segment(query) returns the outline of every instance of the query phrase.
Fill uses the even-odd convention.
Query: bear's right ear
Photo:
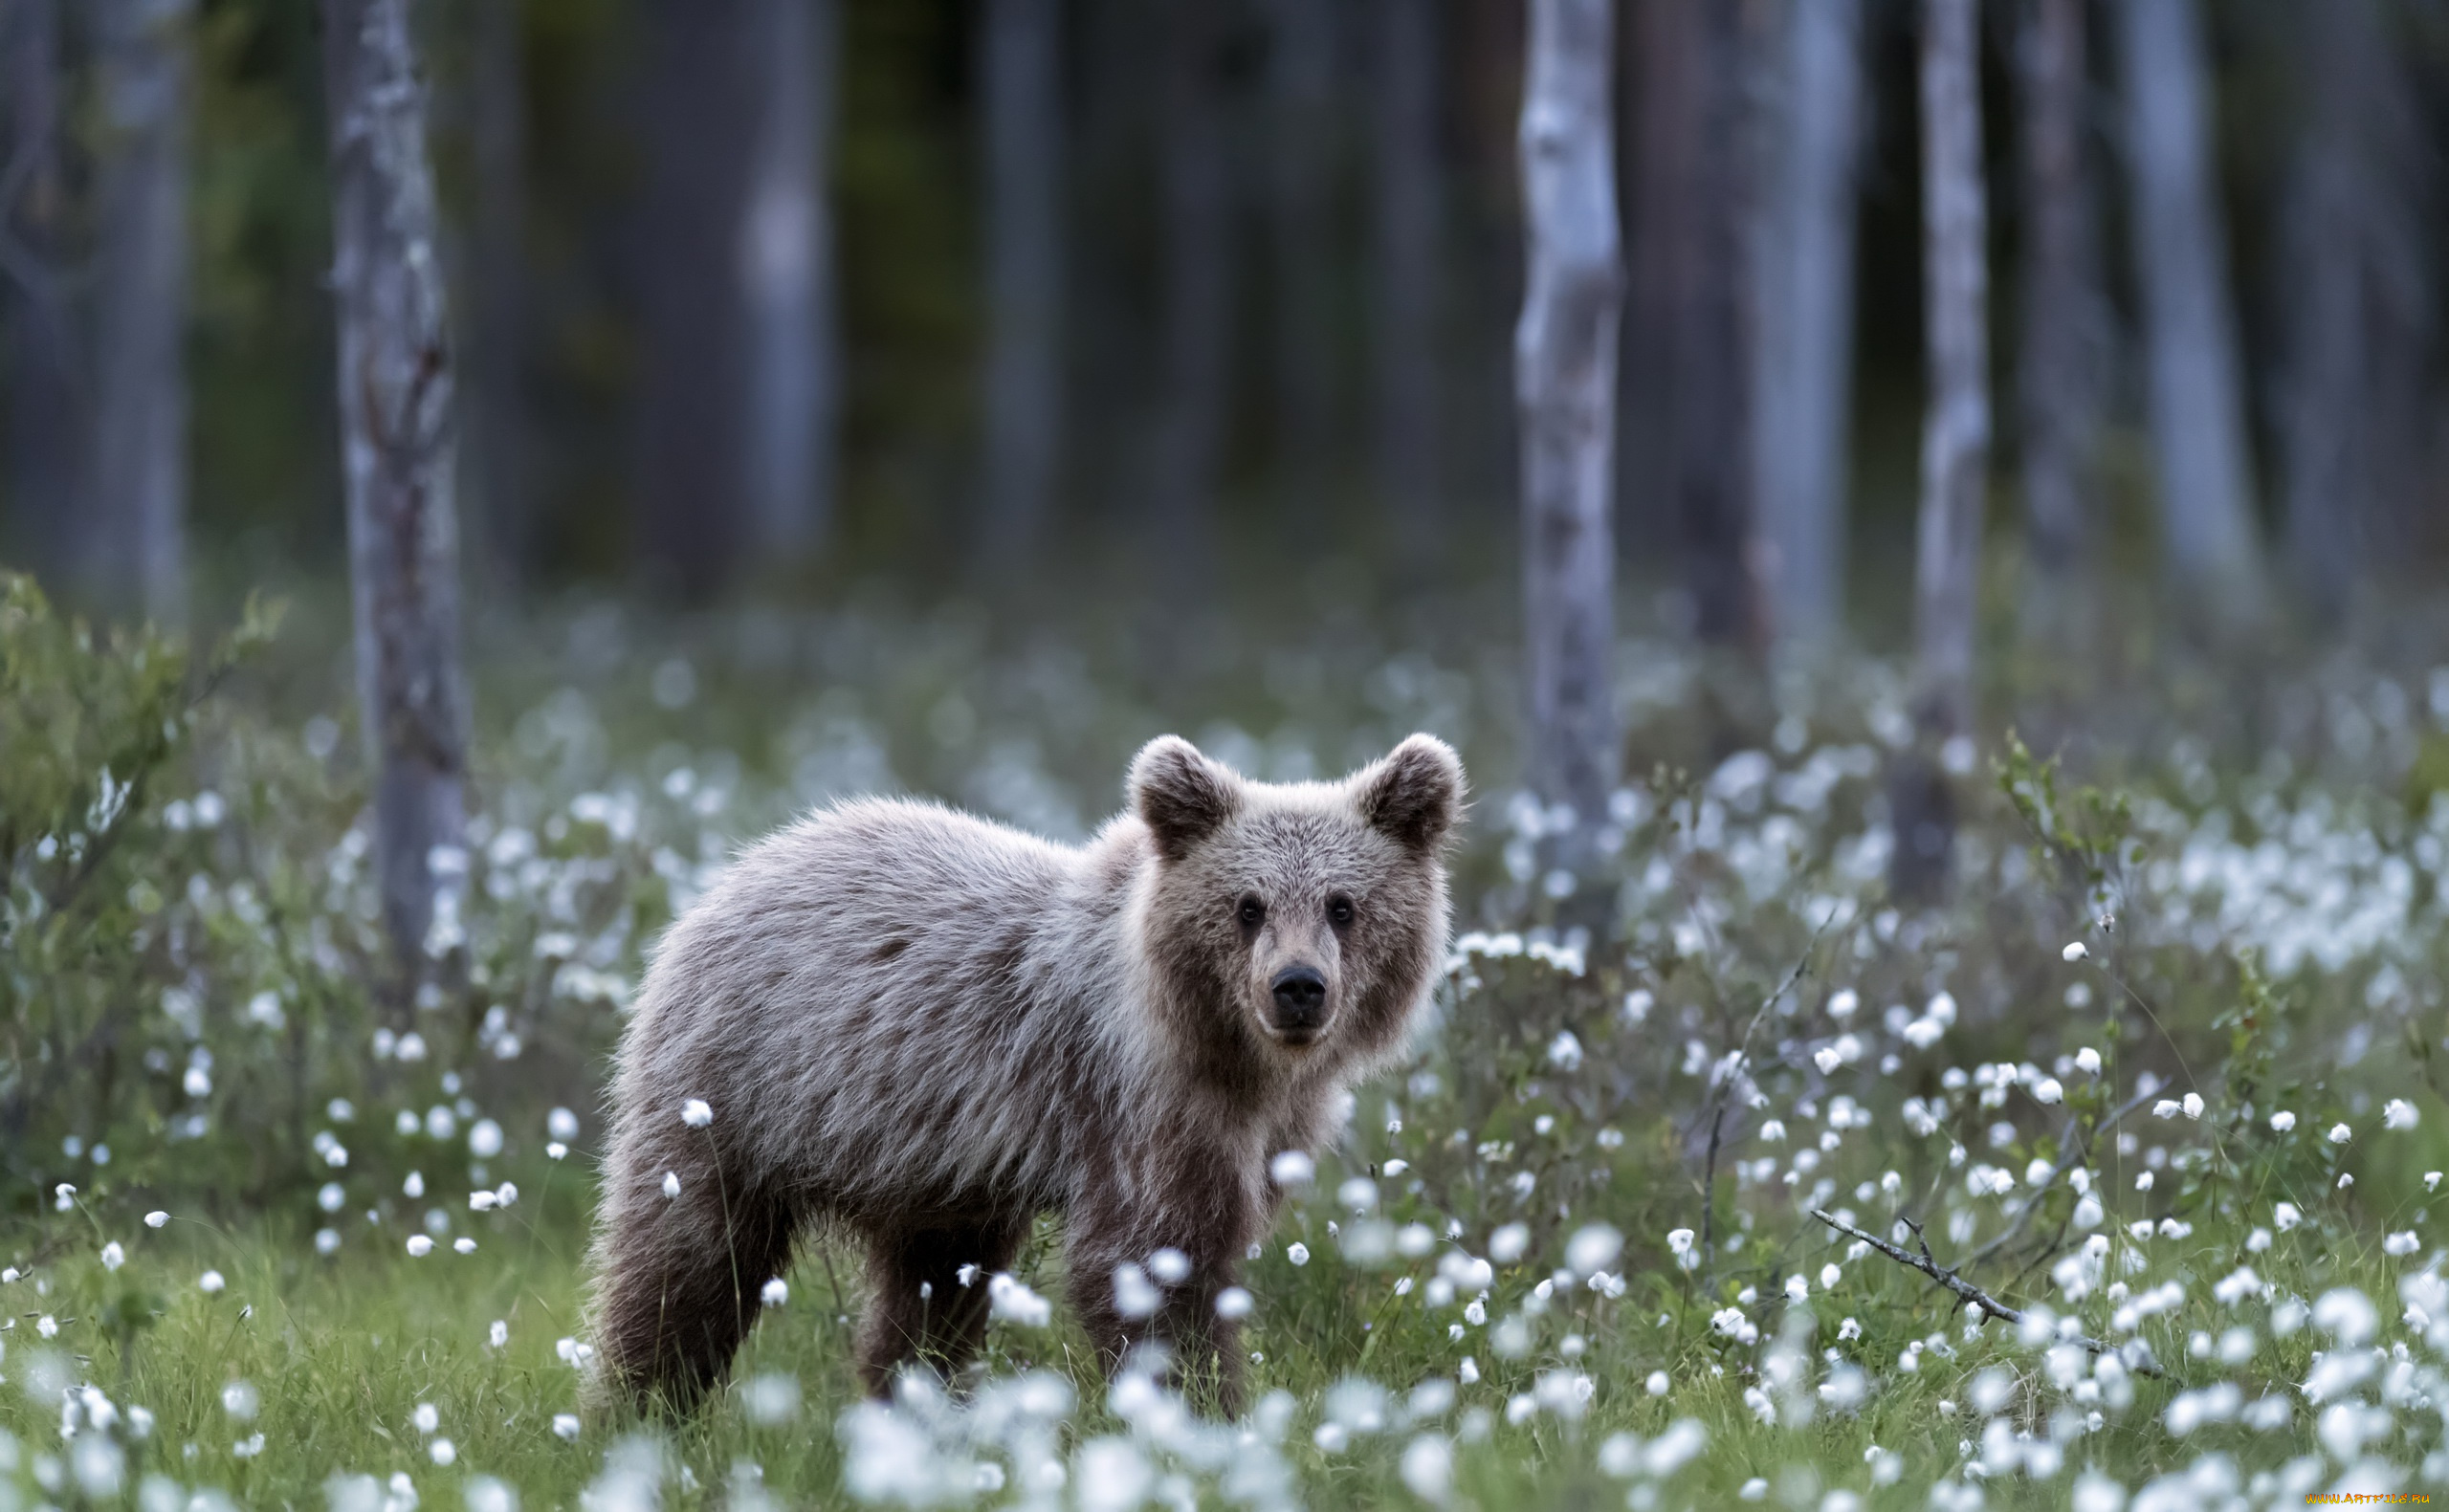
[[[1130,770],[1128,789],[1133,808],[1150,828],[1161,857],[1176,862],[1231,817],[1240,805],[1239,780],[1232,773],[1206,758],[1192,744],[1177,736],[1167,735],[1151,740],[1136,756]]]

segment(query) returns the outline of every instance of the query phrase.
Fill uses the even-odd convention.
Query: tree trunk
[[[1431,561],[1441,542],[1437,339],[1443,217],[1438,133],[1438,0],[1375,0],[1374,182],[1373,267],[1374,447],[1378,487],[1392,531],[1415,569]]]
[[[1163,327],[1165,411],[1159,441],[1156,545],[1166,580],[1181,589],[1197,590],[1209,575],[1213,511],[1226,396],[1228,319],[1231,301],[1227,172],[1220,97],[1216,0],[1178,0],[1167,9],[1167,84],[1163,103],[1162,187]]]
[[[1973,716],[1975,632],[1983,510],[1992,423],[1988,382],[1986,226],[1975,0],[1925,0],[1919,73],[1923,158],[1926,307],[1931,395],[1924,438],[1916,559],[1914,710],[1917,742],[1890,778],[1895,830],[1891,885],[1901,899],[1930,902],[1949,882],[1954,811],[1946,779],[1962,766]]]
[[[646,91],[650,139],[642,264],[644,359],[639,397],[641,540],[648,578],[657,587],[695,602],[709,599],[734,581],[750,526],[746,497],[751,360],[742,298],[741,232],[761,92],[745,84],[759,76],[757,0],[654,0],[648,10],[649,73]]]
[[[417,76],[406,0],[323,0],[325,66],[333,190],[338,371],[359,692],[369,762],[375,767],[376,852],[385,918],[405,972],[420,975],[437,888],[436,854],[462,844],[468,716],[459,656],[453,483],[453,382],[432,182],[427,155],[424,85]]]
[[[2231,629],[2260,616],[2261,563],[2224,239],[2210,141],[2208,85],[2193,0],[2122,0],[2108,10],[2119,19],[2135,251],[2146,329],[2150,409],[2162,497],[2166,549],[2176,579],[2216,625]]]
[[[1532,778],[1546,800],[1571,806],[1582,835],[1601,821],[1619,771],[1611,680],[1613,626],[1613,428],[1622,274],[1613,147],[1611,11],[1610,0],[1532,0],[1519,143],[1526,206],[1526,289],[1514,340],[1520,435]]]
[[[748,364],[743,460],[748,545],[768,567],[805,559],[819,546],[830,512],[838,385],[832,299],[832,252],[827,186],[838,21],[836,0],[756,0],[752,72],[758,114],[744,205],[738,216],[737,266],[745,323]]]
[[[1751,436],[1745,205],[1751,193],[1742,7],[1714,0],[1654,0],[1641,11],[1644,29],[1640,54],[1643,81],[1638,181],[1641,268],[1634,350],[1641,425],[1658,450],[1642,471],[1663,479],[1663,505],[1692,630],[1706,643],[1756,646],[1765,628],[1757,587]]]
[[[1272,257],[1274,417],[1277,473],[1290,504],[1306,515],[1323,504],[1324,470],[1334,421],[1333,300],[1329,281],[1333,267],[1329,191],[1338,155],[1335,99],[1335,10],[1320,0],[1271,0],[1269,7],[1269,86],[1272,134],[1269,208]]]
[[[2082,632],[2088,616],[2082,600],[2093,529],[2090,518],[2107,345],[2107,321],[2085,144],[2087,79],[2085,0],[2024,0],[2017,62],[2021,99],[2021,175],[2025,230],[2019,395],[2022,423],[2020,461],[2027,540],[2035,572],[2027,603],[2047,640],[2063,645]]]
[[[2280,402],[2288,559],[2302,596],[2320,618],[2335,621],[2382,564],[2400,559],[2413,544],[2408,519],[2422,437],[2426,345],[2431,324],[2420,207],[2425,203],[2419,115],[2373,0],[2338,0],[2337,4],[2297,16],[2311,99],[2282,199],[2281,260],[2286,281],[2284,380]]]
[[[108,602],[175,625],[186,615],[186,401],[184,356],[187,271],[187,203],[191,6],[188,0],[107,0],[96,8],[101,138],[96,269],[95,509],[108,530],[87,570]]]
[[[16,170],[0,215],[17,252],[0,271],[0,305],[7,313],[9,408],[7,483],[19,543],[56,594],[80,576],[102,536],[89,508],[91,455],[85,374],[79,357],[77,318],[62,274],[69,207],[62,157],[66,101],[58,0],[19,0],[0,12],[5,58],[7,160]]]
[[[1061,84],[1061,0],[987,0],[982,37],[983,158],[987,172],[988,291],[991,329],[985,371],[985,561],[1000,573],[1027,565],[1041,543],[1062,463],[1066,418],[1064,355],[1064,123]]]
[[[1754,466],[1767,579],[1779,634],[1809,642],[1826,641],[1842,628],[1852,356],[1857,142],[1862,74],[1860,0],[1788,0],[1776,10],[1762,180],[1756,201]]]
[[[526,135],[521,0],[475,0],[472,100],[475,210],[473,231],[471,295],[475,318],[466,323],[472,396],[468,429],[474,466],[468,469],[490,575],[500,584],[514,587],[530,578],[536,549],[533,515],[525,493],[527,286],[524,235]]]

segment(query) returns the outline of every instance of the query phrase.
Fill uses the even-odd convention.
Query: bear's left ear
[[[1163,735],[1146,744],[1132,763],[1127,786],[1133,807],[1151,830],[1160,856],[1176,862],[1230,818],[1241,804],[1239,778],[1178,736]]]
[[[1355,778],[1362,821],[1412,850],[1425,853],[1441,844],[1460,816],[1465,791],[1465,774],[1457,754],[1445,742],[1426,734],[1415,734],[1397,746],[1388,756]]]

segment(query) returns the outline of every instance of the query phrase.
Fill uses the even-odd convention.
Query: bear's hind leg
[[[1006,1222],[876,1235],[871,1241],[867,1264],[871,1293],[858,1346],[858,1369],[863,1385],[873,1397],[887,1397],[896,1370],[913,1359],[924,1361],[949,1381],[958,1377],[982,1347],[989,1313],[988,1276],[1010,1267],[1026,1235],[1026,1222]],[[969,1285],[962,1285],[960,1273],[965,1266],[977,1267]]]
[[[600,1288],[594,1323],[607,1385],[633,1407],[686,1412],[723,1376],[761,1307],[763,1284],[786,1267],[796,1226],[794,1212],[783,1202],[738,1193],[723,1194],[710,1172],[672,1199],[656,1189],[619,1205],[629,1211],[607,1226],[599,1253]]]

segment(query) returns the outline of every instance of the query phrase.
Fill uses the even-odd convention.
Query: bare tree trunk
[[[838,26],[837,0],[756,0],[753,66],[759,116],[737,248],[749,363],[743,461],[749,545],[768,567],[805,559],[819,546],[830,510],[838,384],[832,298],[832,252],[827,173]]]
[[[338,368],[359,691],[369,761],[375,766],[376,852],[386,923],[406,972],[420,974],[437,888],[436,853],[462,844],[468,716],[459,652],[453,477],[453,381],[433,190],[426,145],[425,89],[417,75],[406,0],[323,0],[325,66],[333,185]]]
[[[23,547],[56,594],[83,571],[100,534],[90,507],[89,405],[75,309],[62,275],[69,207],[62,157],[66,99],[58,0],[20,0],[0,11],[0,45],[6,46],[7,177],[0,180],[0,220],[14,246],[0,266],[0,293],[7,315],[10,417],[6,461],[10,499]]]
[[[96,293],[95,508],[108,529],[87,572],[109,601],[174,625],[186,610],[186,396],[184,356],[187,272],[187,199],[191,8],[188,0],[106,0],[96,8],[102,131]]]
[[[1269,0],[1269,79],[1272,138],[1269,211],[1271,225],[1276,459],[1279,479],[1295,509],[1313,509],[1321,502],[1324,466],[1334,421],[1334,372],[1329,191],[1337,150],[1334,99],[1335,49],[1335,11],[1321,0]]]
[[[1571,805],[1582,835],[1601,821],[1620,767],[1612,705],[1614,429],[1618,331],[1622,283],[1613,147],[1611,0],[1531,0],[1520,136],[1527,232],[1525,296],[1514,338],[1523,496],[1526,631],[1533,784],[1550,802]]]
[[[1376,141],[1373,269],[1374,445],[1378,490],[1405,553],[1417,568],[1433,558],[1441,542],[1437,331],[1444,214],[1437,134],[1439,0],[1374,0],[1376,67],[1373,121]]]
[[[1167,577],[1179,587],[1197,588],[1208,575],[1214,501],[1226,398],[1228,318],[1231,302],[1227,170],[1220,97],[1216,0],[1177,0],[1167,8],[1167,83],[1163,104],[1163,322],[1165,413],[1161,427],[1157,486],[1157,545]]]
[[[472,396],[468,427],[474,466],[470,469],[490,576],[512,586],[529,578],[535,550],[532,515],[525,491],[527,287],[524,227],[525,206],[526,99],[521,0],[474,0],[472,99],[475,205],[471,292],[475,318],[466,323]]]
[[[987,0],[982,37],[983,156],[987,170],[990,343],[985,371],[985,527],[981,537],[987,559],[1001,571],[1029,562],[1042,539],[1062,461],[1066,419],[1064,356],[1064,131],[1061,86],[1061,0]]]
[[[2022,106],[2021,159],[2025,239],[2019,394],[2022,422],[2020,455],[2027,537],[2036,572],[2027,604],[2046,639],[2063,644],[2081,634],[2087,619],[2085,581],[2093,530],[2090,518],[2107,357],[2107,318],[2085,146],[2087,80],[2085,0],[2024,0],[2017,61]]]
[[[2306,127],[2288,171],[2279,240],[2286,282],[2285,367],[2279,405],[2284,467],[2287,557],[2301,593],[2318,616],[2335,620],[2381,564],[2399,559],[2412,544],[2407,523],[2422,435],[2424,374],[2432,318],[2421,228],[2426,191],[2418,111],[2374,0],[2342,0],[2297,17],[2311,95]]]
[[[1855,165],[1862,69],[1860,0],[1787,0],[1776,9],[1762,182],[1755,199],[1757,309],[1753,324],[1755,395],[1753,463],[1768,581],[1778,634],[1823,642],[1842,628],[1844,526],[1851,388],[1856,189]]]
[[[1931,394],[1924,438],[1916,559],[1914,712],[1918,743],[1891,775],[1890,797],[1895,833],[1890,885],[1900,898],[1926,902],[1939,895],[1949,880],[1954,810],[1947,784],[1948,770],[1968,764],[1959,757],[1972,726],[1975,633],[1983,511],[1992,425],[1988,382],[1986,221],[1975,0],[1924,0],[1919,78],[1922,118],[1926,316]]]
[[[751,359],[742,295],[741,237],[761,91],[744,85],[758,76],[758,0],[652,0],[646,12],[650,54],[646,93],[650,133],[642,269],[644,361],[638,402],[640,533],[647,575],[655,585],[691,600],[706,600],[733,582],[751,526],[747,502]]]
[[[1714,0],[1654,0],[1644,9],[1642,117],[1638,166],[1640,273],[1634,352],[1643,423],[1660,450],[1644,470],[1664,479],[1664,504],[1693,630],[1706,642],[1754,646],[1766,629],[1757,583],[1752,434],[1745,208],[1752,191],[1742,7]]]
[[[2214,622],[2232,628],[2260,616],[2261,572],[2225,248],[2210,140],[2208,86],[2194,0],[2123,0],[2108,9],[2119,19],[2135,248],[2147,336],[2150,406],[2161,487],[2167,551],[2176,578]]]

